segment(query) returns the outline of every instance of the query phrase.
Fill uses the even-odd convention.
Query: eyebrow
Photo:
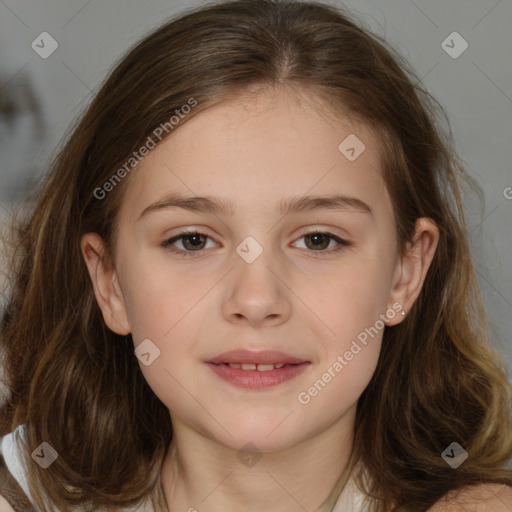
[[[278,205],[277,209],[277,213],[283,216],[295,213],[301,213],[324,209],[339,210],[348,210],[373,215],[373,212],[369,205],[360,199],[354,197],[339,195],[314,195],[290,197],[282,199]],[[161,200],[145,208],[140,215],[138,220],[153,212],[175,207],[182,208],[194,212],[213,213],[228,216],[233,216],[235,211],[234,203],[228,199],[212,196],[185,196],[178,194],[170,194]]]

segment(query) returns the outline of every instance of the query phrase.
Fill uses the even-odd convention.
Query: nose
[[[252,327],[274,326],[285,322],[289,319],[292,310],[291,297],[292,293],[286,285],[286,272],[277,264],[276,259],[272,257],[271,251],[264,251],[253,261],[249,263],[241,257],[235,255],[235,268],[229,274],[221,311],[228,322],[239,324],[246,324]]]

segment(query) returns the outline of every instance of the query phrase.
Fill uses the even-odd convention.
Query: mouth
[[[260,363],[256,364],[252,363],[211,363],[213,364],[229,366],[231,368],[236,369],[240,369],[245,371],[254,370],[261,372],[269,371],[282,368],[284,367],[297,366],[300,364],[308,363],[306,362],[302,363]]]
[[[215,375],[234,386],[252,390],[262,390],[279,385],[296,377],[305,371],[311,362],[282,352],[269,350],[256,352],[245,350],[227,352],[205,362]]]
[[[274,350],[266,350],[252,351],[244,349],[237,349],[219,355],[204,362],[207,363],[233,365],[240,365],[231,367],[236,368],[240,368],[244,370],[251,370],[257,369],[261,366],[260,371],[267,371],[276,368],[280,368],[287,365],[292,365],[301,364],[309,361],[286,353]]]

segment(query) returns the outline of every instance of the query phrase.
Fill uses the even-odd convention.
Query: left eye
[[[304,238],[306,241],[306,248],[314,251],[328,252],[326,253],[333,252],[339,250],[342,246],[346,246],[350,245],[348,242],[331,233],[325,232],[313,232],[301,236],[299,239]],[[332,241],[335,241],[338,245],[327,251],[322,250],[326,249]]]
[[[212,238],[205,234],[200,232],[184,232],[164,242],[162,245],[170,250],[171,252],[179,254],[183,257],[195,257],[195,253],[199,252],[207,247],[205,245],[207,240]],[[314,252],[331,253],[339,250],[346,246],[352,245],[350,243],[331,233],[327,232],[319,232],[315,231],[301,236],[298,240],[304,238],[306,241],[306,248]],[[337,245],[333,248],[326,250],[333,240]],[[176,248],[174,244],[180,242],[184,249]]]

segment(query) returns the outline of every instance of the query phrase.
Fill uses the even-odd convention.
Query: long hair
[[[439,243],[420,295],[402,324],[385,328],[377,370],[358,402],[351,464],[358,484],[368,496],[373,511],[424,510],[449,491],[483,481],[512,485],[512,473],[501,467],[512,455],[510,402],[512,392],[502,360],[489,344],[487,321],[472,262],[461,195],[464,185],[478,192],[478,185],[465,171],[454,151],[451,134],[440,128],[437,117],[444,110],[424,88],[404,59],[377,35],[363,27],[342,10],[321,3],[271,0],[237,0],[211,4],[186,12],[151,32],[119,61],[69,135],[40,184],[31,212],[13,228],[10,289],[0,328],[9,396],[1,411],[1,430],[4,434],[26,423],[26,449],[22,451],[33,497],[44,510],[42,491],[63,511],[79,504],[92,510],[133,506],[150,496],[158,510],[166,510],[160,482],[160,467],[172,437],[170,414],[145,381],[133,353],[133,339],[112,332],[105,326],[80,249],[81,236],[90,231],[102,235],[112,262],[117,216],[130,175],[138,169],[125,164],[167,122],[169,135],[205,109],[231,100],[235,94],[261,87],[294,87],[321,101],[331,114],[361,121],[378,133],[383,178],[393,203],[400,255],[413,237],[416,218],[431,217],[440,229]],[[60,455],[46,470],[33,462],[31,454],[44,440]],[[468,459],[455,471],[440,455],[454,441],[468,451]],[[346,480],[340,480],[320,509],[330,511]],[[173,126],[168,121],[193,102],[195,106]]]

